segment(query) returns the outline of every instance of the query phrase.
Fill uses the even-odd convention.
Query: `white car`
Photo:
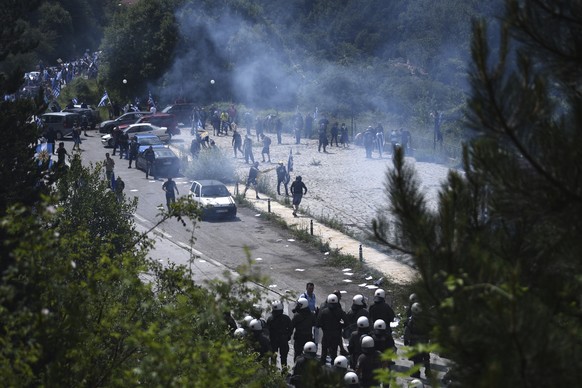
[[[201,180],[199,181],[194,181],[191,186],[189,195],[192,200],[195,201],[202,210],[202,218],[207,218],[211,216],[235,218],[237,213],[237,208],[234,199],[227,188],[222,182],[215,180]]]
[[[170,139],[170,135],[167,131],[167,127],[159,127],[150,123],[139,123],[137,124],[132,124],[123,129],[122,128],[122,132],[128,134],[130,141],[133,135],[141,134],[155,135],[159,137],[161,141],[168,142]],[[101,141],[104,146],[109,147],[113,147],[113,138],[112,134],[109,134],[102,136]]]

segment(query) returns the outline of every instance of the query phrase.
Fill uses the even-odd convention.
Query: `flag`
[[[74,105],[78,104],[78,102],[77,98],[74,98],[71,100]]]
[[[318,111],[318,107],[316,107],[315,109],[314,116],[313,114],[314,121],[317,121]]]
[[[38,144],[36,148],[36,154],[35,156],[38,161],[38,165],[40,166],[44,163],[48,163],[48,165],[49,169],[52,165],[52,160],[51,156],[53,151],[53,144],[52,144],[44,142],[39,144]]]
[[[105,90],[104,94],[101,99],[98,105],[98,107],[106,106],[105,105],[105,101],[109,99],[107,91]]]
[[[151,93],[151,92],[150,90],[148,99],[147,103],[150,107],[151,106],[155,107],[155,103]]]
[[[60,94],[61,90],[61,87],[59,82],[57,82],[53,90],[53,93],[52,93],[55,98],[58,98]]]

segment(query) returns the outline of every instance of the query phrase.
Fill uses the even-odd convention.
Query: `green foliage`
[[[393,220],[382,214],[375,223],[376,232],[392,247],[412,255],[423,278],[420,287],[422,303],[433,307],[435,326],[433,337],[454,364],[453,375],[460,386],[490,387],[539,386],[565,386],[577,384],[579,376],[571,367],[582,362],[580,319],[582,286],[580,279],[582,246],[578,235],[582,198],[579,143],[580,139],[580,97],[578,82],[572,82],[572,76],[580,72],[575,58],[579,50],[579,9],[568,2],[561,2],[559,12],[543,1],[508,1],[499,50],[489,48],[486,23],[475,23],[472,51],[474,60],[470,73],[472,92],[467,113],[467,125],[476,135],[467,145],[464,154],[464,175],[452,171],[439,194],[437,209],[431,211],[413,170],[398,151],[394,170],[388,173],[386,186]]]

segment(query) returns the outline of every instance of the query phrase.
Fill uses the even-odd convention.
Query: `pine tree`
[[[453,362],[452,375],[460,386],[487,387],[510,387],[567,386],[580,384],[582,362],[582,267],[582,177],[580,145],[582,141],[582,67],[582,4],[578,1],[508,0],[500,28],[500,45],[495,49],[490,46],[488,30],[484,22],[475,21],[472,49],[473,63],[469,73],[472,89],[465,121],[472,138],[465,144],[464,172],[451,172],[440,190],[436,209],[429,207],[412,168],[404,161],[401,153],[397,153],[394,170],[388,172],[386,186],[393,220],[381,214],[374,223],[376,234],[390,245],[412,255],[422,277],[419,285],[423,293],[423,304],[430,305],[434,323],[433,338]]]

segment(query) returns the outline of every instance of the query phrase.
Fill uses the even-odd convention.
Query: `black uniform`
[[[253,330],[251,336],[250,341],[253,347],[253,350],[259,353],[259,358],[262,359],[266,355],[271,352],[271,345],[269,339],[264,335],[262,331],[258,330]]]
[[[369,334],[369,328],[357,328],[357,330],[352,333],[349,340],[348,347],[348,351],[350,354],[350,365],[354,368],[356,367],[358,359],[362,352],[361,347],[361,338],[364,336]]]
[[[308,387],[318,387],[322,376],[322,370],[321,366],[315,357],[315,354],[303,354],[296,359],[296,360],[291,379],[291,383],[297,388]]]
[[[346,327],[343,332],[345,333],[344,338],[349,338],[353,332],[357,330],[357,319],[363,316],[369,319],[369,313],[364,305],[355,305],[353,304],[351,308],[347,313]]]
[[[381,353],[373,349],[361,354],[358,359],[356,369],[358,375],[360,379],[360,383],[362,387],[367,387],[376,386],[379,384],[374,375],[374,370],[381,368],[382,365],[380,357]]]
[[[307,306],[295,313],[291,321],[294,332],[294,359],[297,359],[299,355],[303,352],[303,348],[306,342],[313,341],[313,327],[315,324],[315,316]]]
[[[276,167],[277,179],[277,191],[278,195],[281,195],[280,187],[282,183],[283,184],[285,189],[286,196],[289,196],[288,186],[289,180],[290,182],[290,177],[284,164],[279,164],[277,168]]]
[[[316,326],[321,328],[323,333],[322,340],[322,354],[321,359],[322,363],[326,363],[326,356],[329,354],[332,360],[337,356],[337,352],[342,340],[342,329],[346,320],[346,315],[339,303],[329,303],[327,307],[319,312]]]
[[[395,314],[392,308],[382,299],[379,301],[375,301],[369,308],[369,315],[370,323],[373,324],[376,320],[381,319],[386,323],[388,332],[391,333],[391,330],[389,324],[395,319]]]
[[[289,346],[288,341],[290,340],[293,331],[290,317],[279,310],[275,310],[267,319],[266,325],[268,329],[272,352],[276,354],[279,353],[281,358],[281,366],[287,366],[287,358],[289,350]]]

